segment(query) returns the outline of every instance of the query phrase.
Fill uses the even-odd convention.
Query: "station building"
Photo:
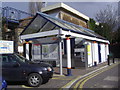
[[[105,38],[97,34],[93,31],[88,29],[87,21],[89,20],[89,17],[66,5],[62,3],[58,3],[58,4],[51,6],[46,7],[42,9],[42,12],[44,12],[44,13],[38,12],[33,18],[27,26],[22,32],[20,35],[20,37],[21,39],[26,41],[26,43],[24,45],[24,54],[26,58],[34,61],[47,62],[51,63],[53,66],[57,66],[58,68],[61,64],[62,66],[63,67],[69,67],[67,68],[75,67],[73,68],[82,67],[90,67],[96,65],[94,64],[99,64],[104,62],[108,60],[107,59],[109,54],[109,49],[108,44],[109,46],[109,41]]]

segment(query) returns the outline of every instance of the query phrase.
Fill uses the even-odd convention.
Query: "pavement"
[[[41,85],[42,86],[36,87],[38,88],[44,88],[48,89],[53,88],[69,88],[69,86],[73,84],[75,82],[80,78],[90,73],[94,72],[99,69],[102,68],[100,69],[105,69],[103,67],[109,66],[108,65],[108,63],[106,62],[99,64],[96,66],[91,67],[87,68],[80,68],[72,69],[72,76],[66,76],[67,74],[67,69],[65,68],[63,68],[63,75],[60,75],[59,72],[59,68],[57,67],[54,68],[54,72],[55,71],[52,79],[48,80],[50,81],[46,83]],[[30,87],[23,85],[8,85],[8,88],[32,88],[34,87]],[[119,60],[120,62],[120,59],[115,58],[117,59],[115,59],[115,65]],[[112,64],[113,64],[111,59],[110,62]]]

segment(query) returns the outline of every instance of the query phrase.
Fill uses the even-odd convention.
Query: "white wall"
[[[97,65],[99,61],[98,50],[98,43],[97,42],[93,43],[92,41],[92,48],[93,60],[93,66],[95,61],[97,62]]]
[[[107,44],[106,43],[105,48],[106,52],[105,50],[106,60],[104,61],[107,61],[109,53],[109,45]]]
[[[92,43],[91,42],[87,42],[87,49],[88,61],[88,67],[92,66],[93,61],[92,58],[92,50],[91,46],[92,48]]]
[[[108,44],[102,43],[100,43],[100,47],[101,51],[100,49],[101,59],[101,63],[105,62],[106,61],[107,61],[109,53],[109,49]]]
[[[105,49],[105,44],[101,43],[100,45],[101,51],[101,62],[105,62],[106,61],[105,58],[106,60]]]

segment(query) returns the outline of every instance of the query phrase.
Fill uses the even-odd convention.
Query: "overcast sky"
[[[82,13],[86,15],[91,18],[92,18],[96,19],[95,18],[96,13],[100,11],[102,9],[104,9],[108,6],[106,5],[111,5],[116,8],[117,8],[118,4],[117,2],[63,2],[66,4],[77,10]],[[18,9],[24,11],[29,12],[28,9],[28,2],[3,2],[2,5],[3,7],[8,6]],[[57,3],[55,2],[51,2],[47,3],[47,5],[51,5]]]

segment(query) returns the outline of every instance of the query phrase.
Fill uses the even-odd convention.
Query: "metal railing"
[[[25,18],[35,16],[31,14],[17,9],[10,7],[5,7],[3,8],[2,9],[2,17],[8,19],[9,20],[13,20],[18,21]]]

